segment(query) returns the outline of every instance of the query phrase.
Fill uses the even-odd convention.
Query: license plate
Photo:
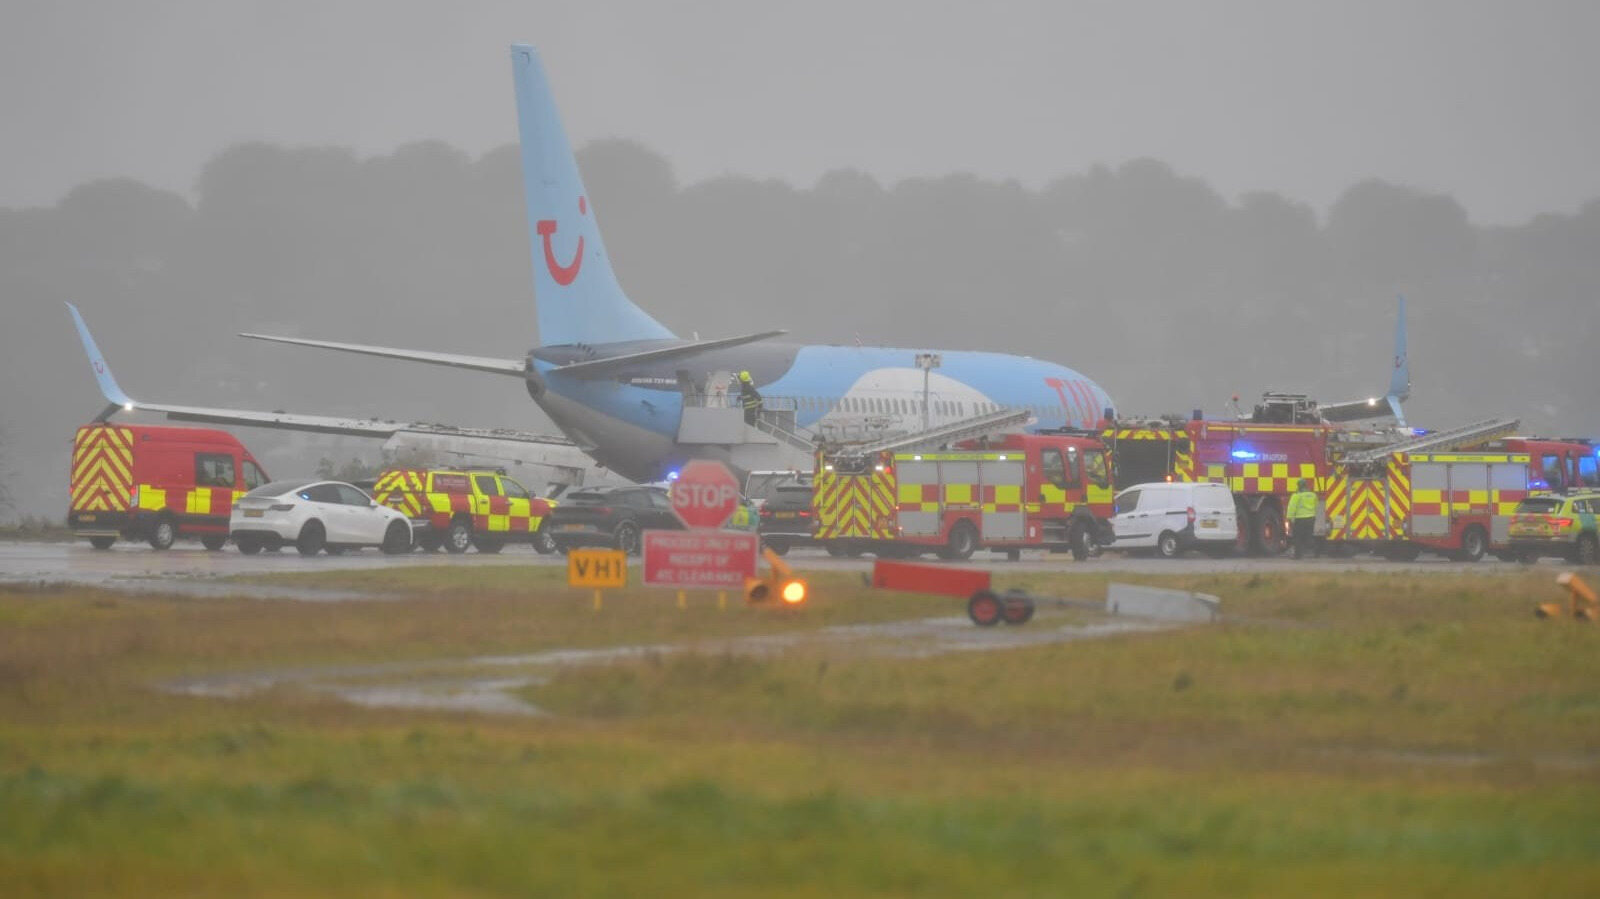
[[[574,524],[571,523],[562,525],[560,529],[566,531],[573,531],[586,530],[588,525],[580,524]]]
[[[776,519],[792,519],[797,517],[797,513],[790,511],[779,511],[773,513],[772,517]]]
[[[1201,520],[1200,525],[1201,528],[1209,528],[1214,529],[1218,527],[1217,521],[1213,520]]]
[[[96,514],[80,514],[77,519],[81,522],[93,522],[97,520]]]
[[[265,511],[257,509],[247,509],[243,511],[243,516],[249,518],[258,518],[263,517]]]

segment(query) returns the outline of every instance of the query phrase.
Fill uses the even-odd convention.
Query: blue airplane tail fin
[[[1395,417],[1401,426],[1406,425],[1400,401],[1408,399],[1411,386],[1406,330],[1405,298],[1401,295],[1398,300],[1393,369],[1391,373],[1391,380],[1386,398]]]
[[[542,345],[609,342],[673,337],[672,332],[630,301],[618,283],[603,244],[594,209],[587,195],[537,51],[529,45],[515,44],[511,48],[527,212],[529,224],[539,338]]]

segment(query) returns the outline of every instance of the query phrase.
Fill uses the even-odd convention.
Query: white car
[[[1154,549],[1161,557],[1174,558],[1193,547],[1216,555],[1224,555],[1233,549],[1239,536],[1237,510],[1232,493],[1225,484],[1213,483],[1177,483],[1155,482],[1130,487],[1117,494],[1111,523],[1116,537],[1115,549]]]
[[[377,504],[365,493],[348,483],[322,480],[272,481],[247,493],[234,507],[230,518],[230,535],[242,554],[256,554],[262,549],[293,545],[301,555],[309,556],[325,549],[331,556],[362,546],[379,546],[385,553],[400,554],[411,551],[413,538],[410,522],[403,512]]]

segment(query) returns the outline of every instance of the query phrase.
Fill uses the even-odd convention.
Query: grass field
[[[295,665],[454,658],[555,648],[677,643],[710,635],[798,634],[836,625],[959,613],[954,600],[872,593],[844,573],[818,578],[812,605],[790,615],[697,597],[680,611],[670,592],[622,591],[595,612],[588,593],[565,589],[557,569],[451,568],[289,576],[278,581],[374,591],[382,600],[332,603],[132,597],[89,590],[0,590],[0,895],[967,896],[1595,895],[1600,892],[1600,634],[1593,625],[1533,620],[1532,603],[1556,596],[1548,570],[1495,576],[1270,574],[1136,579],[1220,594],[1230,621],[1216,626],[1008,650],[906,658],[843,655],[806,642],[783,654],[653,653],[623,664],[565,669],[524,694],[549,715],[513,717],[354,708],[290,686],[230,701],[172,696],[151,686],[174,677]],[[1098,599],[1109,577],[1040,574],[1006,580],[1041,594]]]

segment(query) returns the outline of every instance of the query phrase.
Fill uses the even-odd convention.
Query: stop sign
[[[670,491],[673,510],[688,528],[718,528],[730,517],[740,501],[740,492],[737,480],[724,464],[713,460],[694,460],[685,465]]]

